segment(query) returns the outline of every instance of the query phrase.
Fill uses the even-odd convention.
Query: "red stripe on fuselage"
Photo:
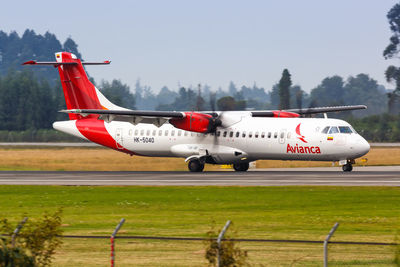
[[[80,119],[76,121],[76,126],[80,133],[84,136],[89,140],[96,143],[131,155],[136,154],[133,152],[128,150],[121,145],[117,146],[116,140],[110,135],[105,126],[105,122],[96,118],[83,118],[85,119]]]

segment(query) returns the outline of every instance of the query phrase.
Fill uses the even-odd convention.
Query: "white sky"
[[[283,69],[288,67],[294,82],[308,92],[320,83],[323,78],[337,74],[345,78],[360,73],[366,73],[388,88],[394,87],[385,83],[384,72],[389,64],[400,65],[397,60],[385,61],[381,54],[389,41],[390,33],[386,15],[389,10],[397,1],[391,0],[347,0],[325,1],[315,0],[293,1],[234,1],[230,0],[212,1],[156,0],[140,1],[81,1],[71,0],[66,2],[46,1],[6,1],[1,4],[0,29],[6,32],[15,30],[21,35],[26,28],[34,29],[36,33],[44,34],[47,30],[55,34],[63,43],[69,35],[76,41],[85,60],[113,60],[110,66],[94,66],[87,69],[97,81],[118,78],[133,88],[137,78],[141,79],[142,84],[149,85],[156,92],[165,84],[171,89],[177,89],[178,83],[184,86],[195,86],[199,83],[208,84],[215,90],[221,85],[225,90],[231,80],[238,86],[246,85],[251,86],[254,82],[268,90],[279,80]],[[52,54],[58,51],[48,51]]]

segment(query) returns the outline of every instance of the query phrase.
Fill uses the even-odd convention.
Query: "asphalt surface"
[[[5,185],[17,184],[22,185],[179,185],[204,186],[209,185],[264,186],[301,185],[322,185],[355,186],[400,186],[400,166],[386,166],[384,167],[355,167],[353,172],[347,173],[342,172],[340,168],[336,167],[328,168],[304,168],[282,169],[257,169],[242,173],[227,171],[195,173],[185,172],[68,172],[36,171],[0,171],[0,184]]]

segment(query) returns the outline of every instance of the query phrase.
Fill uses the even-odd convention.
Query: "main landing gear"
[[[202,172],[204,168],[204,162],[203,164],[200,160],[196,159],[192,159],[194,160],[190,160],[188,164],[188,168],[190,172]]]
[[[192,159],[194,160],[190,160],[188,164],[188,168],[190,172],[202,172],[205,164],[201,160],[197,159]],[[234,163],[233,166],[234,170],[238,172],[244,172],[248,170],[249,168],[249,163]]]
[[[240,172],[244,172],[248,170],[249,168],[249,163],[235,163],[234,165],[233,163],[233,167],[235,171]]]

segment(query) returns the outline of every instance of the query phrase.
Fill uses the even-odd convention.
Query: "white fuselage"
[[[222,164],[244,161],[248,162],[260,159],[297,160],[337,161],[354,159],[363,156],[369,151],[370,147],[367,141],[353,130],[352,133],[322,133],[323,129],[329,126],[335,127],[342,127],[346,126],[352,129],[346,121],[335,119],[309,118],[258,118],[242,115],[244,116],[233,116],[229,126],[219,127],[216,134],[203,134],[181,130],[176,128],[167,122],[160,127],[150,124],[144,124],[140,123],[136,125],[126,122],[120,122],[116,121],[105,123],[105,127],[110,136],[115,140],[117,149],[126,149],[138,155],[160,157],[177,157],[188,158],[194,156],[212,156],[214,163]],[[54,128],[58,130],[84,138],[75,125],[75,121],[54,122]],[[230,121],[226,117],[224,121]]]

